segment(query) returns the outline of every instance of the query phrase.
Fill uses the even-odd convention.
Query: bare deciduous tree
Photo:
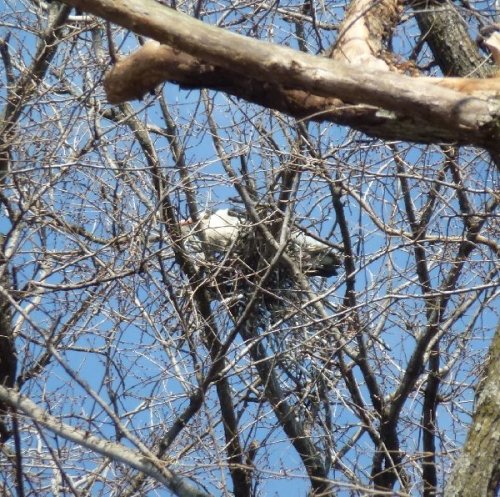
[[[486,2],[378,1],[231,2],[128,0],[3,0],[0,15],[0,53],[2,60],[0,143],[1,204],[0,297],[0,455],[2,496],[101,495],[255,496],[260,495],[495,495],[500,481],[500,403],[496,299],[498,292],[498,184],[500,96],[498,12]]]

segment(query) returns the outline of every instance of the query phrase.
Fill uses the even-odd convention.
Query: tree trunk
[[[464,21],[455,7],[447,2],[438,1],[430,2],[415,2],[416,19],[422,34],[422,40],[429,45],[436,62],[446,76],[469,76],[483,78],[490,76],[496,68],[490,64],[486,64],[478,49],[472,41]]]
[[[472,496],[495,497],[500,489],[500,327],[498,327],[490,349],[489,360],[483,377],[480,382],[477,394],[477,405],[470,431],[462,454],[456,462],[453,473],[450,477],[445,492],[445,497],[468,497]]]
[[[3,246],[4,237],[0,235],[0,286],[2,291],[0,293],[0,385],[12,388],[15,382],[16,369],[17,363],[11,323],[11,313],[10,304],[4,292],[10,287],[5,258],[3,252]],[[4,443],[10,437],[12,432],[8,427],[8,413],[11,409],[5,404],[0,401],[0,444]]]

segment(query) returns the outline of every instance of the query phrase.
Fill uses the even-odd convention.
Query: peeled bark
[[[331,54],[332,59],[341,60],[351,64],[362,64],[373,69],[388,70],[390,66],[380,58],[383,47],[383,40],[396,26],[401,10],[401,6],[398,0],[385,0],[375,3],[370,0],[354,0],[346,13],[336,42]]]

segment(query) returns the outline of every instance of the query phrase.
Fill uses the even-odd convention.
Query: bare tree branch
[[[456,141],[498,150],[498,79],[407,77],[403,74],[457,74],[490,60],[476,49],[471,33],[491,35],[485,43],[498,66],[500,49],[493,11],[477,2],[404,2],[392,0],[245,2],[171,2],[91,0],[78,3],[126,25],[126,29],[56,2],[9,0],[7,9],[0,9],[0,25],[11,32],[0,43],[0,61],[5,69],[0,86],[10,118],[4,121],[4,172],[1,191],[0,316],[0,384],[11,401],[0,400],[0,495],[60,494],[83,495],[122,493],[125,497],[165,492],[180,479],[188,495],[230,495],[248,497],[293,491],[313,496],[359,494],[433,496],[443,491],[473,412],[474,385],[482,376],[498,315],[497,174],[489,153],[474,147],[456,147]],[[446,18],[433,20],[420,32],[416,17],[428,13],[465,23],[447,28]],[[495,443],[481,477],[495,487]],[[490,366],[483,381],[490,396],[497,388]],[[480,403],[475,421],[496,429]],[[379,137],[404,138],[414,143],[384,143],[357,130]],[[330,256],[329,262],[311,258],[311,246]],[[155,87],[165,79],[191,91]],[[151,90],[143,102],[120,103]],[[445,66],[464,55],[470,63],[459,60],[452,72]],[[115,64],[110,70],[104,49]]]
[[[122,445],[98,438],[87,431],[63,423],[38,407],[31,401],[12,390],[0,385],[0,400],[17,409],[18,413],[24,415],[58,435],[112,459],[123,463],[159,481],[175,494],[181,497],[205,497],[209,495],[188,483],[166,467],[165,462],[156,458],[153,454],[136,452]]]

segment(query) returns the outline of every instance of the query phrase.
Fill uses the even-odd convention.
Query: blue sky
[[[47,338],[55,332],[65,365],[53,360],[42,374],[26,383],[22,392],[68,422],[129,444],[84,387],[73,380],[66,366],[87,384],[122,418],[124,423],[151,443],[168,429],[197,383],[196,371],[206,371],[210,364],[202,339],[200,318],[190,303],[186,282],[175,262],[151,182],[151,172],[139,146],[125,125],[98,118],[85,100],[69,108],[72,96],[59,91],[65,82],[53,73],[47,77],[43,93],[28,106],[20,124],[26,140],[15,152],[15,180],[3,190],[21,219],[16,225],[4,208],[0,224],[3,233],[11,231],[11,248],[18,289],[32,281],[40,291],[30,293],[19,303],[30,317],[14,316],[19,329],[20,370],[42,354]],[[338,178],[350,189],[343,199],[356,258],[356,287],[364,333],[379,333],[370,348],[370,360],[385,395],[391,394],[400,379],[419,334],[425,330],[425,317],[408,238],[387,235],[360,206],[364,201],[387,227],[408,230],[391,147],[336,125],[321,123],[308,126],[315,151],[324,158],[318,164],[307,153],[294,210],[297,221],[335,242],[341,243],[328,183]],[[231,164],[237,171],[244,156],[264,202],[277,196],[272,183],[298,155],[294,120],[212,92],[218,131]],[[264,447],[257,452],[257,465],[262,472],[261,495],[304,495],[309,485],[303,468],[267,404],[247,403],[248,386],[254,377],[239,337],[228,354],[235,362],[230,374],[245,441],[259,440]],[[480,363],[497,319],[492,301],[478,317],[479,300],[453,325],[441,344],[446,356],[460,364],[448,378],[442,394],[458,398],[439,407],[439,426],[443,435],[441,467],[449,465],[448,451],[461,444],[466,431],[458,422],[467,419],[472,406],[471,378]],[[206,113],[197,91],[186,92],[169,83],[162,89],[179,133],[199,209],[232,205],[237,192],[222,166],[207,129]],[[225,495],[217,486],[230,479],[222,460],[213,460],[215,453],[223,453],[224,442],[215,393],[210,389],[203,409],[179,438],[173,450],[183,455],[178,468],[204,483],[217,495]],[[90,32],[83,32],[75,46],[64,42],[53,66],[62,69],[76,91],[108,108],[101,85],[102,70],[93,57]],[[157,99],[150,96],[132,106],[149,128],[180,219],[188,216],[186,193],[165,135],[154,131],[165,126]],[[415,208],[424,206],[443,162],[440,148],[396,144],[406,165]],[[329,329],[318,325],[313,314],[294,317],[308,331],[300,342],[293,320],[280,328],[270,321],[268,332],[285,333],[291,350],[297,350],[311,379],[321,363],[319,354],[333,345]],[[460,156],[470,198],[478,209],[495,187],[495,177],[483,153],[465,149]],[[341,379],[329,393],[335,426],[331,449],[338,451],[361,426]],[[272,30],[265,12],[255,14],[249,6],[224,18],[225,25],[249,12],[253,17],[230,28],[296,46],[291,27],[277,16]],[[439,193],[440,204],[428,228],[434,236],[461,235],[462,220],[454,190],[448,177]],[[11,49],[29,63],[36,42],[27,25],[14,25],[10,13],[23,7],[14,0],[0,3],[0,38],[11,32]],[[452,300],[451,310],[477,291],[487,300],[494,290],[465,291],[483,282],[492,264],[490,251],[481,247],[459,284],[464,291]],[[410,457],[419,458],[421,397],[418,388],[405,404],[400,432]],[[329,314],[335,317],[345,292],[344,272],[338,278],[310,280],[313,288],[323,291]],[[368,480],[373,446],[364,434],[357,449],[349,452],[345,461],[365,484]],[[449,269],[453,250],[444,245],[428,245],[432,282],[437,287]],[[100,461],[87,454],[76,460],[78,450],[51,435],[45,442],[76,457],[69,471],[77,480],[81,469],[96,467]],[[227,333],[232,325],[227,309],[214,303],[215,319],[222,333]],[[328,12],[318,9],[319,21],[338,23],[339,7]],[[367,406],[373,414],[364,378],[356,368],[355,375]],[[293,404],[301,395],[293,391],[293,382],[283,374],[283,386],[291,390],[288,398]],[[122,53],[133,49],[137,42],[129,32],[120,46]],[[400,37],[395,45],[402,55],[410,51],[410,38]],[[35,431],[25,435],[24,443],[33,449],[41,443]],[[109,266],[118,276],[98,285],[93,282],[103,274],[110,276]],[[310,50],[315,54],[320,48],[311,29]],[[127,236],[123,244],[102,243],[119,235]],[[80,236],[67,226],[83,226],[89,236]],[[220,20],[216,4],[206,22]],[[331,476],[340,483],[347,481],[338,469]],[[325,29],[322,44],[331,43],[332,34]],[[88,56],[96,64],[87,71],[83,65]],[[318,442],[324,450],[324,430],[318,430]],[[408,33],[417,33],[410,20],[405,26]],[[167,495],[166,490],[151,490],[150,495]],[[3,78],[0,105],[4,106],[5,90]],[[110,488],[95,486],[95,495]],[[29,203],[38,194],[41,205]],[[45,468],[48,482],[54,469]],[[97,128],[101,140],[92,143]],[[267,343],[269,354],[277,341]],[[58,215],[64,225],[51,222]],[[338,495],[353,495],[347,488]]]

